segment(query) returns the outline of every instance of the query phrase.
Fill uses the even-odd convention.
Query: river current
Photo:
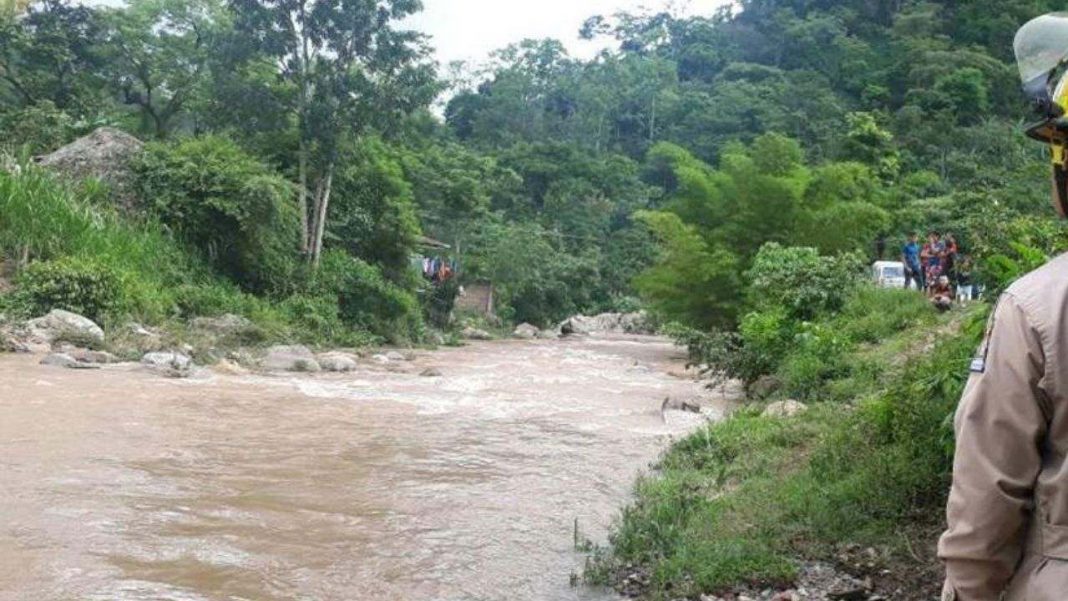
[[[663,399],[688,400],[709,395],[683,371],[681,350],[659,338],[617,337],[568,341],[492,342],[428,353],[400,366],[365,366],[353,374],[292,376],[213,376],[174,381],[126,365],[86,371],[39,366],[33,356],[0,356],[0,601],[222,600],[493,601],[560,601],[612,599],[606,592],[571,586],[569,575],[582,569],[583,555],[573,550],[576,519],[581,536],[601,543],[638,475],[676,437],[699,425],[702,416],[661,410]],[[440,369],[441,377],[419,376],[428,366]]]

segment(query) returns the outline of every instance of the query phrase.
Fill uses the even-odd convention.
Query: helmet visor
[[[1045,78],[1068,58],[1068,12],[1059,12],[1040,16],[1028,22],[1017,32],[1014,43],[1014,49],[1022,81],[1026,84],[1034,85],[1038,79]]]

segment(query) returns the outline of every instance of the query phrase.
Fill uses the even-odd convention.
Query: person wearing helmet
[[[947,509],[947,529],[939,543],[939,555],[945,563],[947,575],[942,598],[947,601],[1057,601],[1068,599],[1068,354],[1068,255],[1063,255],[1012,284],[995,306],[982,344],[970,367],[970,375],[954,420],[956,443],[952,483]],[[1053,13],[1030,21],[1018,31],[1014,44],[1024,88],[1042,119],[1027,129],[1028,135],[1049,145],[1052,162],[1053,204],[1061,216],[1068,216],[1068,122],[1064,116],[1068,103],[1068,78],[1062,78],[1068,54],[1068,13]]]

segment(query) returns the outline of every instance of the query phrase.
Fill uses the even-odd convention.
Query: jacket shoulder
[[[1020,278],[1006,290],[1006,294],[1014,299],[1035,323],[1036,326],[1057,327],[1065,321],[1065,313],[1068,306],[1068,252],[1055,258],[1042,267]]]

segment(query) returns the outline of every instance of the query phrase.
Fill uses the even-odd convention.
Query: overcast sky
[[[645,7],[659,9],[665,6],[665,0],[424,0],[425,10],[406,23],[410,27],[424,31],[432,36],[432,45],[436,48],[438,60],[444,65],[457,59],[478,63],[487,58],[492,51],[523,39],[552,37],[564,42],[573,56],[588,58],[593,56],[603,45],[578,40],[578,31],[586,18],[598,14],[610,15],[620,11],[632,11]],[[711,15],[718,6],[728,4],[731,0],[690,0],[675,3],[685,7],[688,14]]]

